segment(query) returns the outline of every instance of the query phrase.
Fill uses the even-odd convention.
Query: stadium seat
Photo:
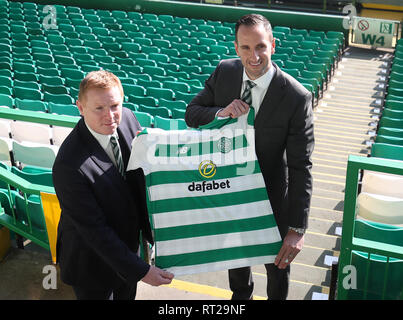
[[[28,122],[20,121],[13,121],[10,123],[11,137],[18,142],[32,142],[46,144],[50,145],[51,141],[51,131],[49,126],[47,125]]]
[[[72,128],[67,127],[53,126],[52,129],[52,140],[54,145],[59,146],[63,143],[64,140],[72,130]]]
[[[175,99],[175,94],[173,90],[165,88],[158,88],[151,87],[147,88],[147,95],[153,97],[157,99],[164,98],[162,99],[173,100]]]
[[[347,298],[357,300],[363,299],[367,300],[378,299],[397,300],[402,299],[401,287],[403,271],[403,261],[392,257],[381,256],[376,254],[367,255],[369,253],[352,250],[351,263],[356,269],[356,288],[347,290]],[[357,219],[355,222],[354,235],[355,239],[362,239],[376,242],[379,247],[384,246],[386,251],[389,251],[387,245],[393,245],[399,247],[403,245],[402,241],[403,237],[403,228],[390,225]]]
[[[361,192],[357,198],[357,215],[365,219],[377,222],[389,224],[403,224],[403,198],[399,198],[364,192]]]
[[[39,90],[26,88],[14,86],[14,93],[15,97],[21,99],[21,100],[25,99],[36,100],[42,100],[42,94]]]
[[[175,108],[171,110],[172,114],[172,118],[175,119],[183,119],[185,118],[185,114],[186,110],[182,109]]]
[[[291,33],[291,29],[290,27],[280,26],[274,26],[273,29],[274,32],[281,32],[285,34],[285,35],[289,35]]]
[[[403,129],[403,119],[395,118],[391,118],[386,116],[382,116],[379,122],[379,127],[387,127],[394,128]]]
[[[171,110],[165,107],[160,107],[162,106],[156,107],[152,107],[141,105],[139,105],[138,111],[146,113],[154,117],[156,116],[160,116],[165,118],[169,118],[172,116],[171,111]]]
[[[154,127],[159,128],[166,130],[182,130],[187,128],[187,126],[185,120],[179,119],[172,119],[164,118],[159,116],[155,116],[154,118],[155,124],[154,122]]]
[[[147,113],[142,112],[138,111],[135,111],[134,113],[136,117],[140,124],[143,128],[148,127],[152,127],[152,126],[154,122],[154,118],[150,115]]]
[[[15,101],[16,108],[23,110],[39,111],[43,112],[47,112],[48,108],[46,103],[42,101],[37,100],[33,100],[23,99],[16,98]]]
[[[165,107],[171,110],[176,109],[180,109],[185,110],[187,106],[187,103],[183,101],[181,101],[175,100],[177,101],[167,100],[162,98],[160,99],[159,100],[159,107]]]
[[[1,162],[5,162],[10,165],[12,164],[11,153],[10,153],[12,150],[12,139],[4,137],[0,137],[0,160]]]
[[[51,146],[52,145],[47,146],[38,144],[26,143],[20,143],[16,141],[13,141],[12,150],[14,156],[14,160],[24,165],[31,165],[44,168],[52,168],[56,155],[56,149]]]
[[[38,172],[33,173],[24,171],[14,166],[11,167],[11,172],[24,179],[34,184],[44,185],[48,186],[53,187],[52,172],[48,171]]]
[[[399,146],[382,143],[374,143],[371,148],[371,156],[376,157],[391,159],[398,160],[403,160],[403,146]]]
[[[41,204],[38,197],[30,197],[36,199],[33,201],[25,198],[19,194],[15,194],[15,198],[16,216],[23,221],[24,224],[31,225],[35,229],[42,231],[46,231],[46,225]]]
[[[375,194],[403,199],[403,176],[394,175],[380,172],[375,172],[366,170],[363,175],[362,182],[361,192],[367,192],[365,193]]]
[[[6,106],[10,108],[13,108],[14,104],[14,100],[11,96],[2,94],[0,94],[0,106]]]
[[[53,94],[46,92],[44,94],[44,101],[48,102],[52,102],[56,104],[74,104],[75,102],[73,98],[70,95],[66,94]]]
[[[403,146],[403,138],[398,137],[388,136],[378,134],[375,140],[378,143],[383,143],[397,145]]]
[[[378,130],[377,134],[379,135],[388,136],[392,137],[403,138],[403,128],[401,129],[394,128],[380,127]]]

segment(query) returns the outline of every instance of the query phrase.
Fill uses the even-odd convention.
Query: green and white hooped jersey
[[[254,111],[251,107],[249,114],[236,119],[216,119],[211,123],[196,130],[183,130],[167,131],[159,129],[145,129],[132,142],[132,151],[127,170],[142,168],[146,177],[148,209],[155,242],[155,265],[178,275],[217,271],[259,264],[273,263],[282,243],[269,200],[255,152],[253,123],[254,119]]]

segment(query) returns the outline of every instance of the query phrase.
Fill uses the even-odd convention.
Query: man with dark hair
[[[236,23],[236,34],[235,49],[240,59],[222,60],[210,77],[206,80],[204,89],[196,95],[187,107],[185,118],[188,126],[196,128],[211,122],[217,117],[229,117],[236,118],[249,112],[250,105],[255,109],[255,135],[256,153],[276,220],[283,240],[283,244],[273,264],[266,264],[267,276],[267,294],[269,299],[287,299],[289,283],[290,264],[302,248],[307,224],[312,190],[311,159],[314,144],[313,117],[311,102],[312,96],[302,85],[271,61],[271,56],[275,50],[275,42],[269,21],[261,15],[251,14],[243,17]],[[251,299],[254,286],[250,267],[229,270],[230,287],[233,292],[232,299]]]

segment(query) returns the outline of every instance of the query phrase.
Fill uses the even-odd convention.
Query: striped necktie
[[[124,165],[120,148],[119,144],[116,137],[112,135],[110,139],[111,144],[113,153],[116,163],[117,168],[122,176],[125,177],[125,172]]]
[[[248,104],[250,106],[252,102],[252,100],[251,89],[256,86],[256,83],[253,82],[249,80],[246,80],[246,84],[245,89],[241,98],[241,100]]]

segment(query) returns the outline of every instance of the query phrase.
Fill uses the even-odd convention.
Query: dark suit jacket
[[[311,95],[302,85],[289,75],[281,71],[279,67],[272,63],[276,71],[255,119],[255,133],[256,153],[266,185],[269,197],[282,236],[287,232],[288,226],[306,228],[310,204],[312,189],[311,162],[310,157],[314,147],[313,118],[311,103]],[[209,123],[213,120],[218,110],[225,107],[235,99],[239,99],[242,83],[243,67],[240,59],[231,59],[221,61],[213,73],[206,81],[204,89],[191,101],[187,108],[185,118],[188,126],[195,127]]]
[[[65,140],[61,146],[53,167],[53,178],[55,190],[61,206],[61,217],[58,228],[57,245],[57,260],[60,265],[62,280],[67,284],[83,288],[102,289],[116,288],[122,284],[122,280],[126,281],[129,286],[133,286],[149,271],[149,265],[139,258],[137,254],[139,243],[139,230],[143,229],[149,235],[150,230],[146,210],[144,177],[142,171],[137,171],[124,180],[106,153],[90,132],[81,118],[76,126]],[[134,115],[130,110],[123,108],[122,115],[122,120],[117,130],[125,168],[130,156],[132,139],[141,127]]]

